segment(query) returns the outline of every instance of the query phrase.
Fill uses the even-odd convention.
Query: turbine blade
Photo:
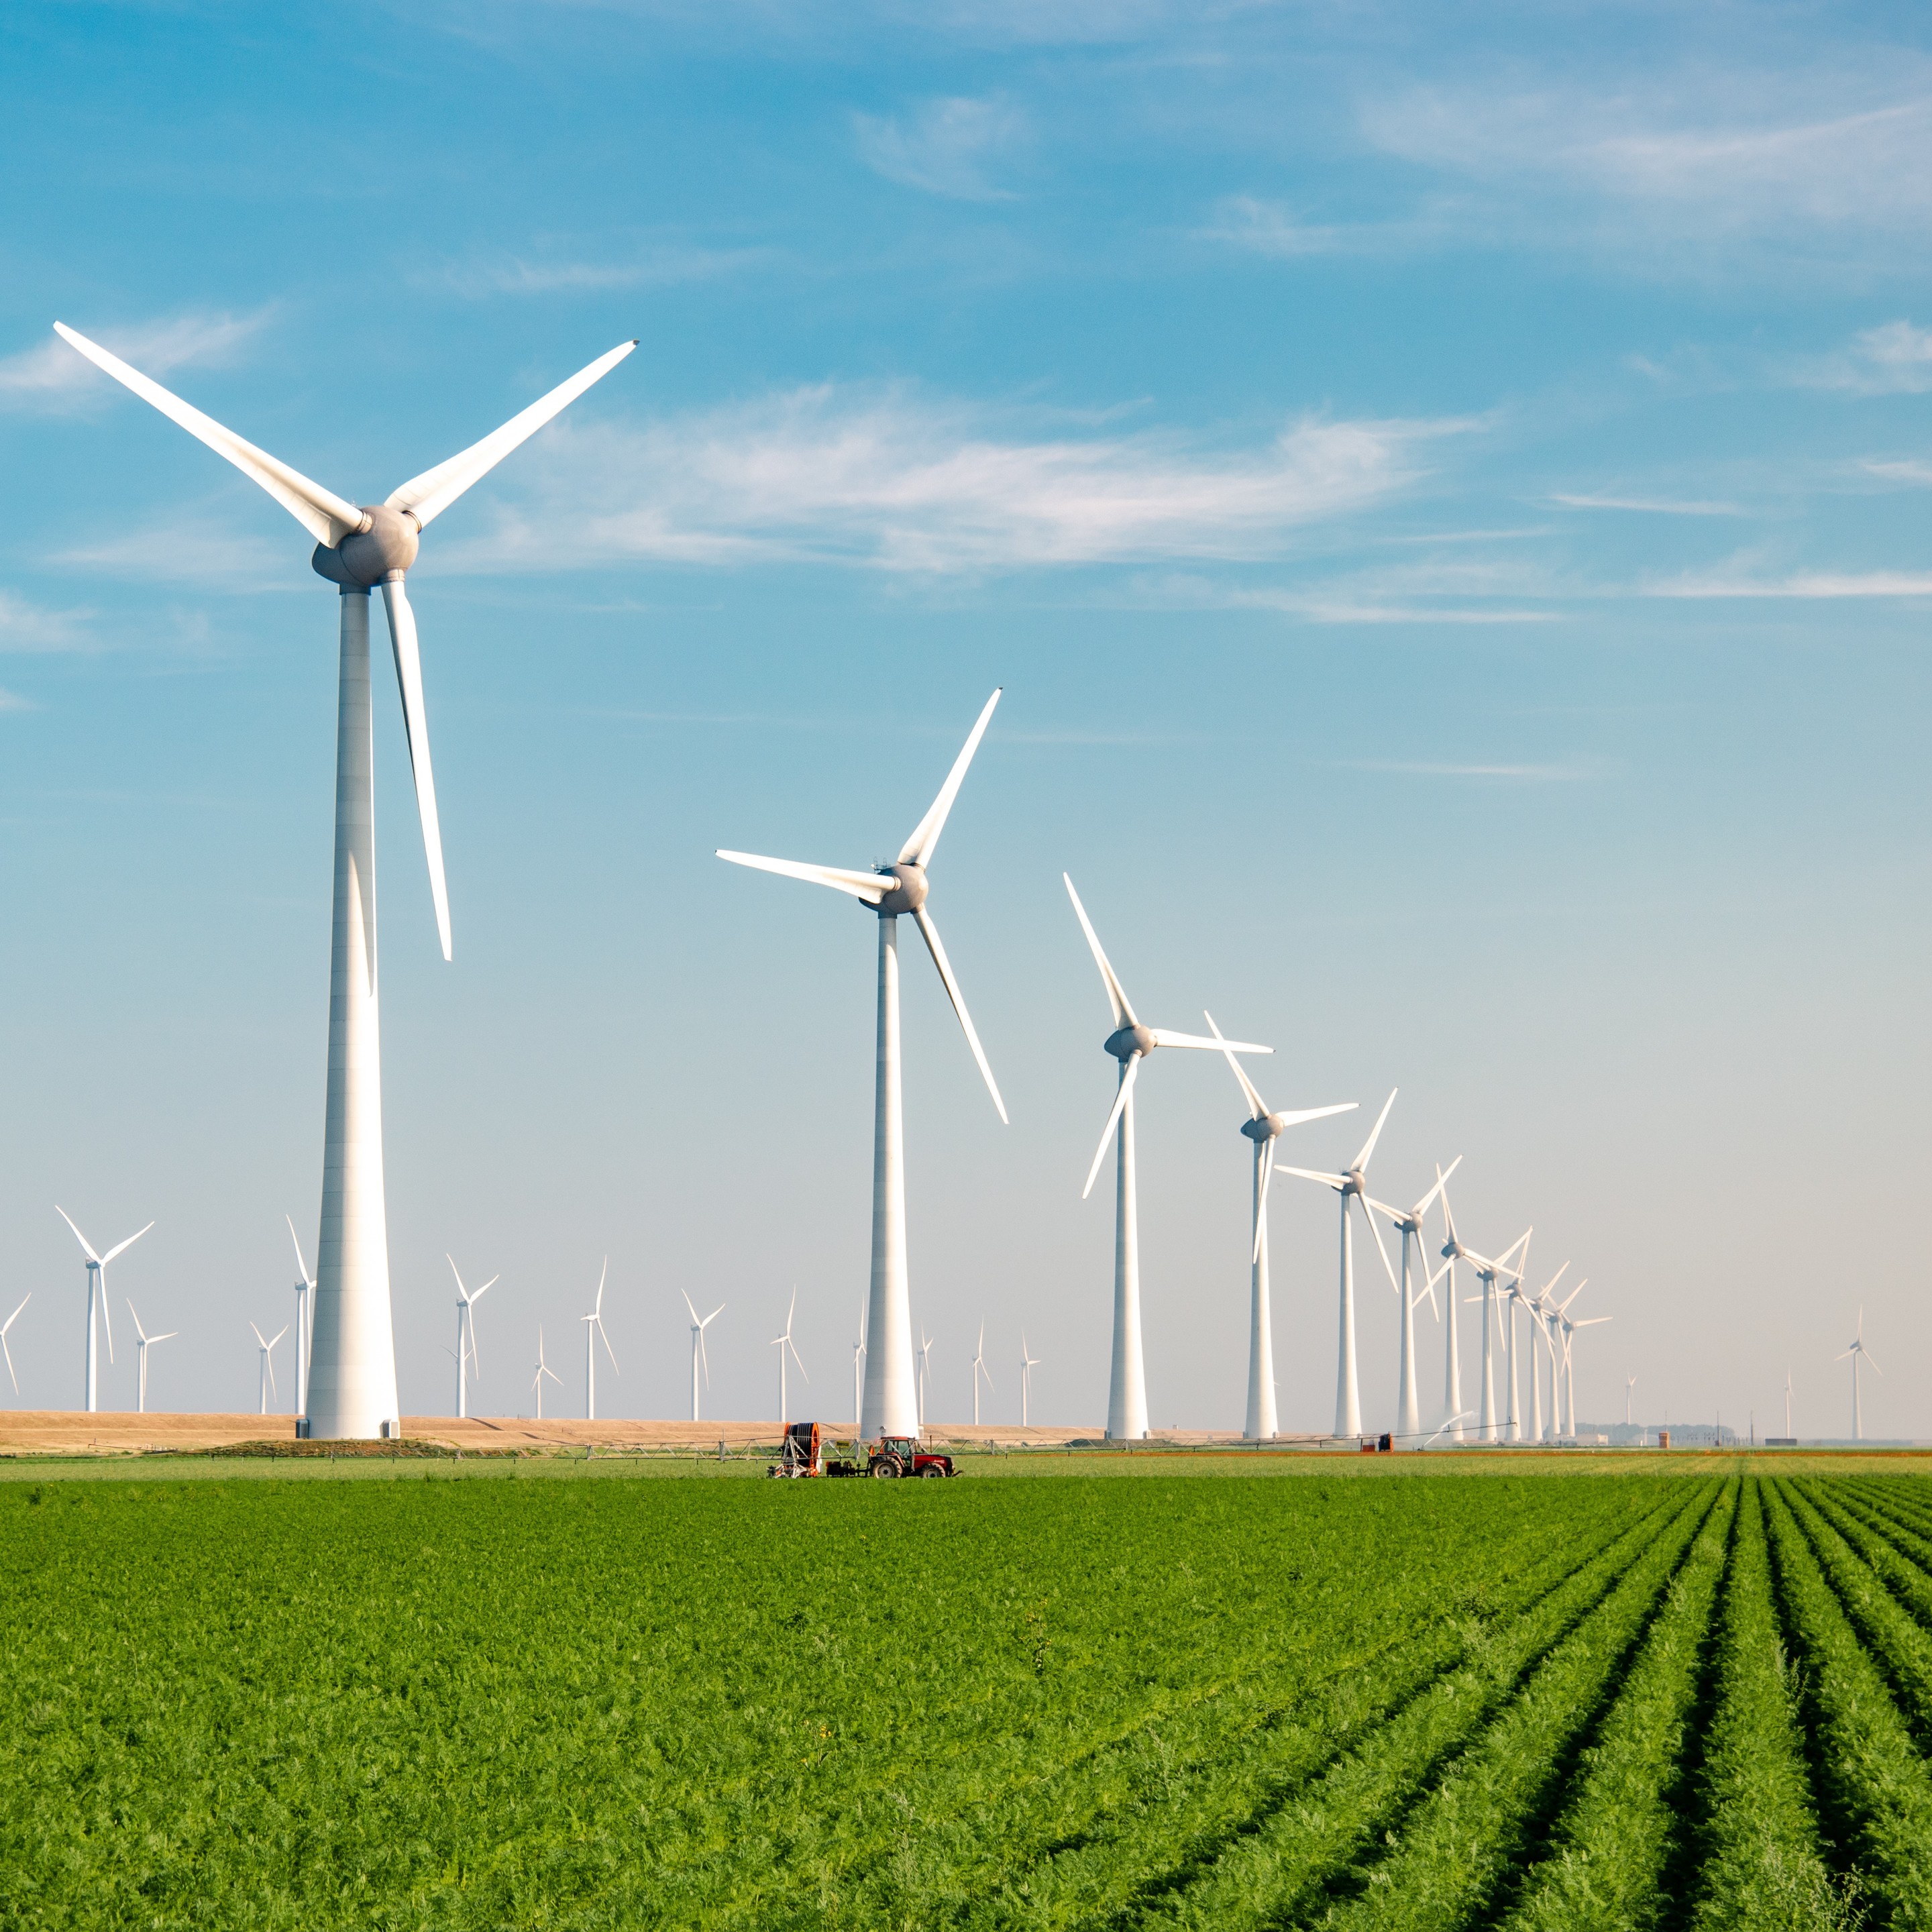
[[[75,1234],[88,1260],[99,1264],[101,1259],[74,1222],[57,1204],[56,1212]]]
[[[1156,1046],[1192,1048],[1233,1053],[1273,1054],[1273,1048],[1246,1042],[1196,1035],[1168,1030],[1156,1028],[1149,1030]]]
[[[714,854],[722,860],[827,886],[845,892],[874,907],[897,884],[896,879],[874,872],[823,866],[754,855],[720,848]]]
[[[20,1394],[17,1378],[10,1357],[10,1350],[7,1345],[4,1330],[0,1330],[0,1355],[4,1355],[10,1378],[16,1395]]]
[[[1063,879],[1094,957],[1102,976],[1117,1028],[1120,1023],[1139,1024],[1119,980],[1109,962],[1069,875],[1063,872]]]
[[[1463,1156],[1459,1154],[1446,1170],[1438,1166],[1436,1168],[1437,1179],[1436,1184],[1416,1204],[1412,1211],[1412,1217],[1419,1224],[1423,1216],[1438,1194],[1442,1194],[1448,1179],[1455,1171]],[[1444,1194],[1445,1212],[1447,1197]]]
[[[598,1336],[602,1340],[614,1372],[621,1373],[607,1334],[599,1316],[595,1318],[595,1326]]]
[[[1437,1170],[1437,1190],[1439,1193],[1450,1245],[1457,1248],[1460,1245],[1446,1186],[1448,1175],[1438,1165]]]
[[[124,1252],[155,1224],[152,1220],[148,1223],[116,1246],[100,1258],[100,1265],[104,1268]]]
[[[0,1336],[4,1336],[32,1298],[30,1292],[16,1307],[4,1324],[0,1324]]]
[[[1286,1174],[1324,1183],[1338,1190],[1346,1184],[1345,1176],[1317,1171],[1304,1169],[1283,1163],[1279,1170]]]
[[[1282,1112],[1278,1116],[1285,1126],[1302,1124],[1312,1120],[1331,1116],[1343,1112],[1356,1110],[1358,1102],[1336,1104],[1316,1108]]]
[[[438,812],[434,790],[416,622],[401,578],[384,580],[382,588],[393,650],[439,934],[445,962],[452,959],[451,928]]]
[[[106,1292],[104,1272],[102,1281],[101,1305],[111,1364],[115,1360],[111,1322],[111,1302]]]
[[[1009,1124],[1006,1111],[986,1057],[969,1014],[934,924],[926,908],[922,904],[914,915],[962,1028],[968,1045],[1003,1124]]]
[[[638,345],[634,338],[608,352],[480,441],[400,485],[386,499],[387,508],[411,514],[419,526],[425,526],[500,461],[631,353]]]
[[[237,435],[80,334],[56,320],[53,328],[72,347],[256,482],[322,544],[333,548],[348,534],[363,526],[362,510]]]
[[[1392,1089],[1371,1133],[1352,1166],[1357,1170],[1364,1169],[1372,1154],[1398,1090]]]
[[[1082,1194],[1083,1200],[1089,1196],[1100,1166],[1111,1144],[1138,1073],[1140,1057],[1137,1053],[1129,1058],[1112,1106]]]
[[[314,1279],[308,1273],[296,1232],[293,1226],[292,1217],[285,1216],[298,1261],[298,1272],[304,1285],[311,1288],[315,1286]]]
[[[693,1325],[700,1325],[696,1314],[694,1305],[692,1301],[688,1292],[680,1289],[680,1293],[686,1301]]]
[[[1364,1218],[1393,1289],[1400,1296],[1400,1287],[1378,1230],[1376,1226],[1375,1217],[1364,1202]]]
[[[1269,1111],[1231,1048],[1210,1012],[1204,1008],[1204,1015],[1214,1040],[1221,1043],[1224,1056],[1251,1107],[1251,1118],[1263,1119]]]
[[[139,1340],[146,1344],[150,1339],[146,1334],[139,1321],[138,1316],[130,1298],[128,1298],[127,1302]]]
[[[926,866],[936,845],[967,772],[1000,698],[1003,688],[997,688],[985,706],[933,804],[909,837],[898,854],[898,862]]]

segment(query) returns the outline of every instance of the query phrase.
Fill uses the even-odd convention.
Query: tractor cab
[[[881,1478],[910,1477],[943,1478],[957,1474],[951,1456],[923,1450],[915,1437],[886,1437],[868,1446],[868,1475]]]

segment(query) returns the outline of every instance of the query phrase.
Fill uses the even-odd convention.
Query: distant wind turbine
[[[608,1273],[608,1256],[603,1264],[592,1310],[580,1318],[586,1327],[586,1419],[596,1419],[596,1344],[601,1338],[614,1372],[620,1372],[600,1316]]]
[[[994,1391],[994,1387],[989,1369],[986,1366],[984,1358],[984,1322],[980,1330],[979,1346],[972,1364],[974,1373],[974,1420],[976,1427],[980,1424],[980,1381],[983,1374],[988,1391]]]
[[[1022,1372],[1022,1427],[1030,1425],[1030,1382],[1031,1367],[1041,1365],[1040,1358],[1031,1358],[1028,1346],[1023,1330],[1021,1365]]]
[[[1430,1274],[1420,1240],[1421,1221],[1461,1161],[1460,1154],[1446,1171],[1437,1166],[1436,1184],[1412,1207],[1406,1210],[1364,1197],[1365,1210],[1385,1215],[1402,1237],[1400,1298],[1400,1343],[1399,1350],[1396,1436],[1405,1440],[1421,1435],[1414,1339],[1414,1311],[1426,1294],[1440,1319],[1435,1298],[1435,1287],[1449,1264]],[[1412,1242],[1420,1261],[1421,1286],[1412,1287]]]
[[[1854,1341],[1847,1349],[1834,1359],[1841,1361],[1850,1359],[1852,1364],[1853,1423],[1852,1440],[1862,1441],[1862,1388],[1860,1381],[1861,1365],[1869,1365],[1876,1374],[1882,1372],[1862,1342],[1862,1310],[1860,1306]]]
[[[1627,1377],[1626,1403],[1626,1427],[1634,1426],[1634,1389],[1638,1378],[1634,1374]],[[1789,1376],[1788,1376],[1786,1396],[1786,1434],[1790,1433]]]
[[[19,1395],[19,1387],[6,1338],[8,1331],[31,1298],[31,1292],[3,1324],[0,1324],[0,1355],[4,1355],[15,1394]]]
[[[561,1378],[548,1368],[544,1358],[543,1331],[540,1325],[539,1335],[539,1358],[532,1386],[535,1396],[535,1416],[537,1420],[542,1420],[542,1384],[545,1377],[562,1387]]]
[[[368,594],[380,584],[386,607],[441,950],[446,962],[452,956],[450,923],[416,621],[404,586],[425,527],[508,455],[632,352],[635,341],[618,345],[478,442],[399,486],[380,506],[360,506],[337,495],[202,413],[88,339],[57,321],[54,329],[76,351],[242,472],[292,515],[316,541],[310,567],[340,593],[333,914],[322,1190],[309,1394],[311,1434],[322,1438],[375,1438],[399,1422],[388,1262],[381,1121]]]
[[[260,1328],[250,1321],[250,1325],[260,1346],[259,1388],[260,1414],[265,1416],[269,1412],[268,1405],[272,1389],[274,1390],[276,1401],[279,1401],[278,1389],[275,1388],[272,1360],[272,1349],[288,1332],[286,1324],[272,1340],[264,1338]]]
[[[922,1325],[921,1333],[922,1339],[917,1353],[917,1414],[920,1426],[922,1431],[926,1425],[927,1415],[927,1394],[929,1375],[929,1354],[935,1339],[926,1337]]]
[[[1266,1208],[1276,1158],[1276,1140],[1287,1127],[1356,1108],[1356,1102],[1279,1112],[1269,1110],[1232,1050],[1224,1050],[1224,1056],[1249,1105],[1251,1115],[1238,1131],[1251,1142],[1253,1168],[1250,1358],[1244,1437],[1250,1440],[1272,1440],[1278,1433],[1272,1342]],[[1203,1011],[1213,1037],[1222,1038],[1212,1015]]]
[[[927,868],[964,777],[1001,694],[997,688],[986,704],[938,796],[890,865],[876,864],[869,870],[830,867],[720,850],[716,856],[730,862],[819,884],[851,895],[877,914],[879,934],[872,1268],[865,1388],[860,1427],[864,1440],[914,1435],[918,1427],[907,1259],[897,925],[903,914],[914,917],[1002,1122],[1007,1113],[927,904],[930,888]]]
[[[788,1308],[786,1328],[782,1336],[772,1339],[771,1345],[778,1348],[780,1370],[782,1428],[788,1425],[788,1354],[798,1366],[808,1384],[809,1378],[795,1346],[793,1334],[797,1290],[794,1286]]]
[[[1791,1372],[1788,1366],[1786,1384],[1784,1394],[1785,1422],[1785,1435],[1787,1438],[1793,1438],[1795,1433],[1792,1422],[1792,1387]]]
[[[855,1432],[860,1430],[862,1410],[864,1368],[866,1354],[866,1337],[867,1298],[862,1296],[860,1308],[860,1321],[854,1346],[854,1421]]]
[[[459,1418],[467,1418],[468,1369],[473,1364],[480,1377],[480,1358],[477,1348],[474,1305],[501,1276],[494,1275],[476,1291],[467,1291],[452,1256],[446,1256],[457,1282],[458,1294],[457,1398],[455,1414]]]
[[[701,1367],[704,1385],[709,1388],[708,1357],[705,1340],[705,1331],[727,1304],[719,1304],[710,1316],[699,1318],[688,1292],[681,1290],[689,1311],[692,1351],[692,1420],[700,1420],[700,1374]]]
[[[137,1335],[137,1413],[145,1413],[148,1376],[147,1351],[158,1342],[176,1337],[179,1331],[168,1331],[150,1337],[145,1333],[130,1299],[128,1304]]]
[[[1270,1053],[1269,1047],[1147,1027],[1139,1022],[1118,975],[1112,967],[1070,877],[1063,873],[1064,881],[1099,970],[1112,1012],[1115,1028],[1102,1043],[1103,1050],[1118,1062],[1118,1092],[1082,1191],[1083,1200],[1090,1195],[1108,1147],[1118,1137],[1114,1286],[1112,1362],[1106,1436],[1109,1439],[1142,1440],[1148,1432],[1140,1310],[1134,1093],[1142,1061],[1162,1046],[1240,1053]]]
[[[293,1288],[296,1297],[296,1375],[295,1394],[298,1417],[306,1417],[308,1412],[308,1380],[312,1336],[314,1278],[309,1274],[292,1217],[286,1216],[298,1264],[298,1276]]]
[[[86,1351],[86,1408],[89,1414],[98,1412],[98,1369],[95,1313],[98,1306],[106,1332],[110,1364],[113,1359],[110,1314],[105,1292],[104,1268],[155,1225],[153,1220],[103,1255],[98,1255],[71,1219],[56,1205],[56,1211],[75,1234],[85,1254],[88,1288],[87,1328]]]

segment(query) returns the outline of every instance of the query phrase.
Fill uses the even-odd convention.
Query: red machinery
[[[958,1474],[951,1456],[924,1450],[915,1438],[887,1438],[866,1447],[864,1458],[826,1459],[822,1428],[819,1423],[801,1423],[788,1425],[780,1447],[778,1460],[768,1466],[767,1474],[774,1478],[799,1478],[810,1477],[946,1478]]]

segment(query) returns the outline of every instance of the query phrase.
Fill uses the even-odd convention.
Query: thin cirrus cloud
[[[118,328],[75,325],[150,376],[158,379],[180,368],[225,364],[266,325],[274,311],[267,308],[249,314],[194,313]],[[113,392],[113,386],[92,364],[50,331],[45,342],[0,359],[0,409],[61,410],[74,408]]]
[[[775,259],[773,250],[758,248],[719,248],[655,242],[599,259],[539,249],[521,254],[497,254],[447,264],[437,278],[441,285],[469,299],[499,296],[586,294],[617,289],[665,287],[712,281],[766,266]]]
[[[1552,492],[1549,501],[1567,508],[1689,517],[1736,516],[1744,514],[1738,506],[1721,500],[1684,499],[1609,494]]]
[[[562,426],[548,440],[532,496],[506,503],[494,531],[438,558],[440,566],[477,574],[626,559],[704,565],[803,560],[901,572],[980,572],[1184,558],[1243,560],[1279,556],[1300,526],[1375,506],[1414,487],[1427,472],[1430,445],[1474,426],[1466,421],[1295,421],[1262,443],[1230,449],[1174,433],[1093,434],[1018,434],[990,411],[900,391],[845,390],[828,385],[637,428],[610,424]]]
[[[1858,332],[1844,349],[1829,356],[1795,364],[1790,377],[1798,386],[1839,390],[1865,395],[1920,393],[1932,389],[1932,333],[1900,318]]]
[[[1721,572],[1657,580],[1642,586],[1642,594],[1652,597],[1688,599],[1770,599],[1915,598],[1932,596],[1932,572],[1880,570],[1861,572],[1820,571],[1794,572],[1774,577],[1753,575],[1745,571]]]
[[[986,202],[1012,200],[1013,193],[994,179],[994,170],[1024,145],[1028,129],[1024,116],[1017,106],[998,97],[980,99],[956,97],[930,100],[901,115],[877,116],[855,112],[851,118],[859,156],[873,171],[894,182],[947,199]]]
[[[50,653],[89,649],[94,640],[90,626],[92,614],[86,610],[56,610],[35,604],[11,592],[0,589],[0,653]]]

